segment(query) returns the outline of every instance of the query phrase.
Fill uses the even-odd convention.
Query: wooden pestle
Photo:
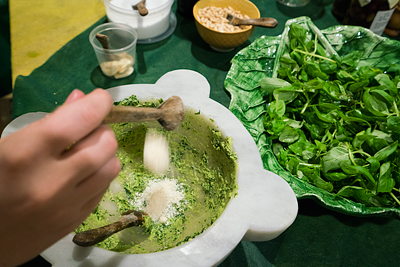
[[[157,108],[141,107],[117,106],[113,106],[111,111],[106,117],[102,123],[106,124],[128,122],[142,122],[146,121],[157,120],[166,130],[170,131],[174,129],[179,126],[182,122],[184,118],[185,111],[184,110],[184,105],[180,97],[176,96],[172,96],[165,101]]]
[[[145,5],[146,0],[142,0],[136,5],[132,5],[132,7],[134,10],[138,10],[139,14],[142,16],[146,16],[148,13],[148,11]]]
[[[228,13],[226,19],[227,19],[229,24],[236,26],[245,25],[249,25],[267,28],[274,28],[277,26],[278,22],[276,19],[268,17],[257,18],[249,19],[240,19]]]
[[[139,211],[134,210],[130,210],[122,214],[118,221],[102,227],[92,229],[78,233],[74,236],[73,241],[76,244],[80,246],[86,247],[94,245],[106,239],[112,235],[124,229],[135,226],[138,226],[142,224],[144,220],[143,215],[147,215]]]

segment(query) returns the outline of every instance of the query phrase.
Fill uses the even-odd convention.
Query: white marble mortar
[[[194,266],[215,266],[222,262],[238,244],[241,240],[258,241],[266,241],[276,238],[290,226],[296,218],[298,209],[297,201],[294,193],[286,181],[274,173],[264,170],[257,146],[251,136],[239,120],[225,107],[209,98],[210,86],[205,77],[196,72],[188,70],[175,70],[164,75],[154,84],[133,84],[107,89],[116,102],[134,94],[140,99],[162,98],[166,99],[173,95],[181,97],[185,105],[214,120],[217,127],[227,136],[231,136],[233,140],[233,148],[238,157],[238,169],[237,173],[238,195],[230,201],[225,210],[215,223],[204,232],[192,240],[177,247],[165,251],[146,254],[123,254],[109,251],[95,247],[83,248],[72,243],[73,233],[69,234],[42,253],[43,257],[55,267],[93,267],[167,266],[179,267]],[[12,121],[4,130],[3,137],[45,116],[45,112],[25,114]]]

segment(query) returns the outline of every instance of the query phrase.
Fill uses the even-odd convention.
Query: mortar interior
[[[144,225],[140,227],[132,227],[124,230],[99,243],[98,247],[117,252],[133,254],[161,251],[177,246],[195,237],[203,232],[214,223],[224,210],[227,204],[236,191],[237,186],[235,181],[236,169],[235,156],[232,150],[231,138],[225,137],[209,118],[187,107],[183,123],[173,131],[166,131],[157,122],[139,123],[123,123],[111,125],[118,141],[118,147],[117,155],[121,162],[122,170],[107,192],[98,206],[76,231],[78,232],[103,226],[118,220],[122,212],[133,209],[139,210],[137,200],[150,181],[159,181],[167,179],[177,181],[180,190],[186,196],[174,208],[177,214],[165,222],[154,220],[147,216]],[[156,175],[146,169],[143,164],[143,150],[146,133],[150,129],[155,129],[167,138],[170,148],[170,167],[166,175]],[[136,97],[132,96],[118,103],[124,105],[157,106],[159,101],[146,101],[139,103]],[[156,191],[152,197],[162,197],[163,191]]]

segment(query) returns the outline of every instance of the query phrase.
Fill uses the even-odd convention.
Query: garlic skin
[[[134,70],[133,65],[134,65],[134,61],[131,55],[127,54],[128,53],[124,53],[120,55],[118,55],[119,59],[119,60],[106,61],[100,64],[100,67],[102,71],[106,76],[113,77],[116,79],[118,79],[126,77],[132,74]]]

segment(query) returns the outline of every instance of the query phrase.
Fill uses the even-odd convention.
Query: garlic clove
[[[165,136],[158,132],[154,129],[150,129],[146,133],[143,152],[143,163],[146,168],[152,172],[159,175],[163,175],[168,171],[170,163],[170,152],[168,140]]]
[[[127,54],[126,55],[125,53],[124,58],[129,59],[133,64],[133,57],[131,55]]]
[[[121,73],[125,72],[127,71],[129,67],[133,65],[133,60],[130,58],[126,57],[124,58],[123,58],[119,60],[119,64],[120,64],[118,72]]]
[[[107,61],[100,64],[100,67],[103,73],[107,76],[113,76],[118,73],[120,64],[119,65],[119,61]]]
[[[129,66],[127,70],[121,73],[121,72],[115,74],[114,77],[115,78],[117,79],[126,77],[132,74],[134,69],[133,68],[132,66]]]

